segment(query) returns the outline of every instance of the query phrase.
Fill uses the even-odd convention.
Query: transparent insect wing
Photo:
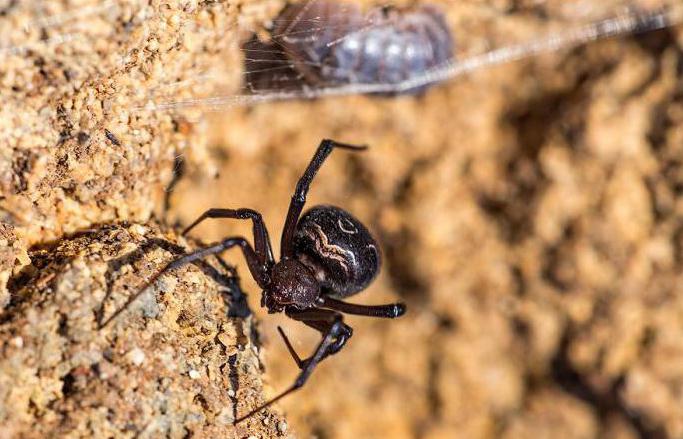
[[[291,4],[274,18],[268,38],[254,36],[242,46],[245,68],[241,90],[215,90],[185,98],[173,93],[180,91],[186,96],[190,87],[183,87],[179,90],[168,89],[169,93],[162,99],[159,94],[142,102],[138,110],[149,111],[200,107],[208,110],[285,99],[322,98],[328,96],[369,93],[383,95],[414,93],[486,67],[589,43],[597,39],[639,33],[677,25],[683,20],[683,4],[678,0],[526,0],[515,2],[486,2],[471,0],[422,2],[406,6],[397,6],[387,3],[369,5],[351,0],[306,0]]]

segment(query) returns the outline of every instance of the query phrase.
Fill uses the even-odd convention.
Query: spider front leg
[[[383,305],[367,305],[355,304],[341,301],[333,298],[328,295],[323,294],[319,300],[322,307],[334,310],[347,314],[380,318],[396,318],[402,316],[406,311],[406,306],[402,303],[394,303]]]
[[[202,259],[207,256],[218,254],[235,246],[239,246],[242,251],[252,275],[261,288],[265,288],[267,281],[265,274],[265,268],[260,262],[259,258],[246,239],[242,237],[232,237],[224,240],[217,244],[207,247],[199,249],[191,253],[185,255],[171,262],[153,276],[145,285],[129,298],[123,306],[115,311],[110,317],[99,325],[99,329],[102,329],[115,319],[137,299],[150,286],[161,276],[167,272],[198,260]]]
[[[234,219],[251,219],[253,223],[254,247],[257,255],[262,264],[274,265],[274,258],[272,248],[268,232],[260,213],[254,210],[246,208],[234,209],[225,209],[213,208],[206,211],[182,232],[183,237],[187,234],[195,227],[207,219],[215,219],[219,218]]]
[[[291,200],[285,224],[283,228],[281,239],[281,258],[291,257],[293,252],[292,243],[298,220],[306,201],[307,194],[313,179],[325,160],[335,147],[338,148],[360,151],[367,149],[367,146],[360,146],[341,143],[328,139],[324,139],[320,144],[310,163],[297,183],[296,188]]]
[[[344,323],[342,315],[334,311],[316,308],[304,310],[299,310],[292,308],[285,311],[286,315],[318,330],[322,333],[323,337],[313,354],[305,360],[301,360],[294,350],[283,332],[281,332],[291,353],[301,370],[293,385],[275,397],[236,420],[235,425],[273,404],[289,394],[297,390],[303,386],[319,363],[328,356],[338,352],[345,344],[352,335],[352,329]]]

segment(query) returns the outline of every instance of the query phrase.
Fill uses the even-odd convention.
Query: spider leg
[[[206,211],[191,224],[182,232],[183,236],[189,233],[195,227],[207,219],[216,218],[241,219],[251,219],[253,223],[253,230],[255,251],[259,258],[262,264],[274,265],[274,258],[272,248],[268,232],[260,213],[254,210],[246,208],[234,209],[223,209],[213,208]]]
[[[286,309],[285,312],[288,317],[301,322],[310,327],[320,332],[324,336],[329,332],[331,327],[336,324],[340,323],[340,328],[337,336],[324,355],[323,358],[338,352],[352,336],[353,332],[352,328],[347,325],[343,322],[343,316],[338,312],[326,309],[318,308],[305,309],[307,310],[290,309]],[[305,364],[310,358],[301,361]]]
[[[233,237],[225,239],[219,243],[195,251],[185,255],[167,264],[163,269],[158,272],[148,281],[136,293],[131,296],[122,307],[118,309],[105,321],[100,324],[99,329],[102,329],[117,317],[129,306],[150,286],[162,275],[169,271],[201,259],[207,256],[217,254],[236,246],[240,247],[244,255],[252,275],[261,288],[265,288],[266,281],[264,273],[264,268],[261,264],[256,254],[247,241],[241,237]]]
[[[359,146],[340,143],[329,139],[323,139],[320,144],[310,163],[297,183],[296,188],[291,200],[285,224],[283,228],[281,239],[281,258],[289,257],[293,254],[292,241],[298,220],[306,200],[307,193],[314,177],[334,147],[358,151],[367,149],[367,146]]]
[[[323,337],[312,355],[308,359],[300,360],[302,365],[301,370],[293,385],[275,397],[246,414],[235,421],[236,424],[246,419],[271,405],[291,393],[302,387],[306,382],[318,364],[326,357],[337,352],[341,349],[352,334],[352,329],[343,322],[342,315],[337,312],[323,309],[314,308],[305,310],[287,309],[286,313],[289,317],[302,322],[323,332]]]
[[[347,314],[372,317],[385,318],[394,318],[402,316],[406,311],[406,306],[402,303],[397,303],[382,305],[364,305],[348,303],[323,295],[321,298],[321,306]]]
[[[277,328],[290,354],[299,368],[302,369],[303,367],[303,362],[299,356],[296,352],[287,336],[285,334],[282,328],[279,325]]]
[[[239,276],[235,267],[227,263],[219,254],[215,254],[214,256],[217,261],[222,268],[228,273],[230,278],[232,279],[239,280]]]

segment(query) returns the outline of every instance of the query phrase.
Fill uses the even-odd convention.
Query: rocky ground
[[[190,126],[185,118],[161,113],[140,114],[133,111],[160,88],[178,86],[178,82],[203,73],[208,64],[217,69],[233,55],[238,55],[239,32],[223,32],[237,20],[238,4],[193,2],[84,1],[20,2],[0,2],[0,97],[0,305],[3,309],[0,326],[0,421],[3,437],[158,437],[161,433],[170,437],[271,437],[288,435],[286,421],[271,414],[233,427],[234,418],[261,401],[261,367],[252,319],[243,312],[229,317],[215,280],[189,270],[169,284],[157,302],[151,300],[143,314],[151,320],[134,325],[126,314],[110,328],[97,330],[98,311],[111,295],[130,294],[179,250],[172,231],[161,233],[150,217],[154,210],[163,211],[166,189],[173,177],[175,158],[180,153],[187,159],[206,163],[201,121]],[[228,85],[235,77],[226,72],[217,82]],[[148,222],[144,225],[111,225],[126,220]],[[165,252],[154,248],[156,242],[171,241]],[[249,23],[247,7],[239,17]]]
[[[287,423],[270,412],[258,420],[252,419],[233,427],[234,420],[261,402],[259,346],[253,319],[234,296],[240,292],[233,280],[208,264],[197,269],[191,266],[170,273],[157,281],[116,319],[109,321],[115,310],[121,308],[129,295],[138,290],[169,261],[187,249],[174,243],[174,232],[163,233],[158,227],[122,224],[87,230],[44,249],[34,249],[30,254],[32,264],[11,280],[12,302],[4,311],[0,334],[3,343],[0,355],[0,422],[5,426],[2,437],[186,437],[247,436],[251,434],[267,437],[285,436]]]
[[[294,184],[322,137],[372,146],[365,154],[333,153],[318,177],[308,200],[344,206],[367,224],[379,237],[386,261],[379,279],[356,300],[367,304],[405,300],[410,312],[395,322],[348,318],[355,331],[346,349],[322,365],[305,389],[280,403],[292,430],[300,437],[343,438],[551,437],[556,438],[683,438],[683,302],[681,298],[683,94],[683,34],[680,28],[616,39],[477,72],[417,96],[394,98],[349,97],[309,102],[277,103],[200,115],[200,110],[129,112],[157,84],[194,77],[219,61],[235,66],[239,36],[218,32],[226,19],[263,22],[277,12],[279,3],[170,3],[168,7],[152,2],[146,7],[117,9],[88,24],[91,39],[11,57],[0,69],[2,135],[11,147],[0,149],[0,206],[3,218],[0,282],[9,282],[1,297],[9,305],[2,317],[2,361],[28,366],[18,399],[24,409],[10,416],[17,429],[39,417],[47,430],[56,423],[77,433],[84,420],[102,419],[102,428],[125,428],[125,411],[117,405],[149,368],[164,376],[163,351],[152,334],[161,332],[168,346],[190,346],[177,355],[182,369],[168,379],[179,401],[163,420],[208,435],[222,418],[217,406],[244,408],[251,401],[215,389],[234,389],[225,371],[192,379],[188,373],[201,349],[210,364],[224,364],[235,348],[246,365],[257,360],[247,340],[220,344],[221,328],[252,324],[227,318],[217,287],[193,267],[168,276],[179,284],[156,295],[164,310],[159,316],[122,315],[135,329],[113,326],[118,335],[92,334],[94,300],[106,293],[107,260],[123,254],[112,229],[138,247],[143,239],[136,226],[119,226],[61,240],[64,235],[115,220],[147,221],[152,213],[168,224],[187,224],[208,207],[251,207],[262,211],[276,243]],[[269,396],[288,385],[297,372],[274,330],[282,324],[300,351],[311,349],[318,335],[279,316],[259,315]],[[215,220],[192,233],[206,240],[250,232],[248,225]],[[246,435],[278,435],[279,418],[254,418]],[[155,249],[151,265],[139,264],[127,275],[148,277],[171,253]],[[44,354],[50,366],[36,372],[35,351],[53,337],[60,353]],[[252,307],[258,309],[259,292],[243,264],[237,267]],[[65,330],[52,310],[71,309],[74,300],[85,314],[68,316]],[[534,34],[536,20],[511,21],[510,32]],[[176,99],[202,94],[204,83],[177,90]],[[192,280],[206,295],[180,299]],[[158,419],[159,405],[149,403],[143,419]],[[236,78],[229,76],[210,86],[229,90]],[[104,380],[93,364],[106,364],[114,371]],[[260,379],[255,370],[243,375],[258,391]],[[24,335],[39,320],[42,339]],[[180,168],[185,171],[170,192],[164,190]],[[139,31],[113,38],[125,23]],[[93,409],[94,401],[112,409],[109,417]],[[457,29],[457,6],[452,5],[448,21]],[[140,366],[133,362],[135,346],[145,353]],[[178,322],[175,314],[187,308],[190,318]],[[491,14],[505,12],[507,3],[499,1]],[[111,53],[131,55],[122,65]],[[82,304],[87,287],[97,293]],[[15,130],[32,126],[30,135]],[[107,345],[115,355],[104,357]]]

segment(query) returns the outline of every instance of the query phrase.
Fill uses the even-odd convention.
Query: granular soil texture
[[[253,319],[238,297],[239,287],[233,278],[208,264],[179,268],[161,277],[121,315],[102,328],[102,324],[168,262],[187,249],[177,244],[171,231],[161,231],[157,225],[120,224],[88,230],[49,246],[29,252],[32,263],[10,281],[12,300],[0,317],[0,420],[4,437],[173,437],[285,437],[287,422],[272,412],[234,426],[234,420],[262,401],[258,342]]]

